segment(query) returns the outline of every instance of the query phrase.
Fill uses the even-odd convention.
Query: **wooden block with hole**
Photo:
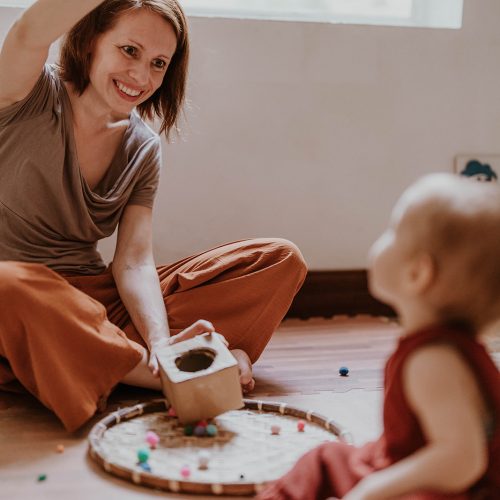
[[[242,391],[239,379],[239,368],[236,360],[218,335],[204,334],[189,340],[177,343],[162,350],[158,356],[163,392],[169,402],[176,412],[181,423],[190,423],[214,417],[229,410],[234,410],[243,407]]]

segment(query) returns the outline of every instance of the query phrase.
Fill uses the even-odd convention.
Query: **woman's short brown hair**
[[[177,46],[161,85],[152,96],[138,106],[138,112],[143,119],[151,119],[156,116],[162,119],[160,133],[165,132],[168,139],[171,129],[175,127],[184,101],[187,76],[189,53],[189,44],[186,19],[181,7],[176,0],[106,0],[78,22],[68,33],[61,48],[59,64],[62,78],[72,83],[76,91],[81,95],[89,84],[89,76],[91,59],[90,54],[92,45],[96,37],[112,28],[121,14],[145,7],[158,14],[172,25],[177,39]]]

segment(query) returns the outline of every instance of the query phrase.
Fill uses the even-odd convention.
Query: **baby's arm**
[[[407,361],[403,376],[404,389],[408,402],[415,413],[426,437],[428,444],[410,456],[383,470],[373,474],[364,479],[344,498],[350,500],[388,499],[411,492],[422,490],[433,490],[445,493],[455,493],[465,490],[474,484],[485,472],[487,465],[487,448],[482,417],[485,411],[485,403],[474,375],[459,353],[448,345],[433,345],[417,350]]]

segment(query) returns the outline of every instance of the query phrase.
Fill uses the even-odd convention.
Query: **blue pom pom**
[[[151,467],[148,462],[142,462],[138,465],[146,472],[151,472]]]
[[[339,368],[339,374],[342,376],[347,376],[349,372],[349,369],[347,367],[343,366]]]
[[[208,424],[206,427],[206,433],[208,436],[213,437],[217,435],[218,433],[218,428],[213,424]]]

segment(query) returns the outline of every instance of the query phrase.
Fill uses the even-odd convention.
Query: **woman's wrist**
[[[164,330],[160,332],[149,333],[145,339],[144,339],[150,351],[154,349],[168,345],[168,343],[170,338],[170,334],[168,330]]]

